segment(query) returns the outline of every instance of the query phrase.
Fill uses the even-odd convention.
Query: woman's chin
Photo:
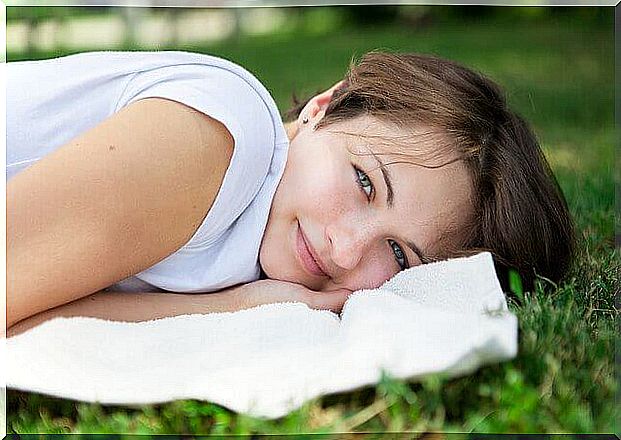
[[[273,270],[267,265],[261,267],[262,273],[266,278],[274,280],[292,283],[301,285],[311,290],[321,290],[322,286],[318,285],[305,277],[303,277],[280,270]]]

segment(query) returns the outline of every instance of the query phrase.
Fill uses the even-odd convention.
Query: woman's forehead
[[[422,166],[431,167],[440,167],[459,158],[459,152],[457,146],[448,133],[436,127],[421,124],[414,127],[401,127],[396,124],[383,121],[373,116],[361,116],[336,124],[333,128],[329,128],[333,133],[343,135],[348,149],[354,154],[367,154],[372,153],[386,157],[386,161],[393,162],[408,162]]]
[[[429,168],[405,161],[393,162],[388,161],[384,163],[390,175],[396,198],[399,194],[406,206],[412,205],[419,210],[430,208],[434,211],[451,211],[455,209],[462,209],[470,203],[473,187],[468,171],[463,161],[457,161],[438,168]]]

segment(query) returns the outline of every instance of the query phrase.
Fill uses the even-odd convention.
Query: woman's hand
[[[336,313],[340,313],[343,305],[352,291],[345,289],[340,289],[332,291],[317,291],[311,290],[302,285],[288,282],[270,279],[265,279],[246,284],[235,288],[241,308],[249,308],[263,304],[283,302],[301,302],[307,304],[310,308],[330,310]]]

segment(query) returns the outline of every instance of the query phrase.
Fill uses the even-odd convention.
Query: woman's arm
[[[151,266],[177,250],[190,239],[208,212],[218,192],[234,148],[232,136],[221,123],[180,103],[160,98],[150,98],[133,103],[17,175],[7,183],[7,326],[43,311],[92,294]]]
[[[312,291],[298,284],[272,280],[261,280],[252,283],[241,285],[213,293],[195,294],[107,292],[102,291],[55,308],[41,312],[10,327],[7,331],[7,337],[14,336],[55,317],[87,316],[116,321],[137,322],[186,314],[204,314],[220,312],[232,312],[257,306],[263,304],[279,302],[302,302],[313,308],[331,310],[339,313],[350,292],[346,290],[323,292]]]
[[[242,305],[236,288],[231,290],[208,294],[193,294],[108,292],[102,291],[60,306],[39,313],[15,324],[7,329],[7,337],[14,336],[55,317],[68,317],[79,316],[100,318],[114,321],[137,322],[186,314],[201,314],[242,310]]]

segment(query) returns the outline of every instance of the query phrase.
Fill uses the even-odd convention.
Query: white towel
[[[509,359],[517,353],[517,320],[508,310],[489,253],[414,267],[398,274],[378,289],[354,292],[347,301],[340,316],[328,311],[313,310],[301,303],[268,304],[232,313],[217,313],[206,315],[186,315],[138,323],[122,323],[82,317],[56,318],[6,341],[8,359],[7,386],[85,401],[115,404],[148,404],[188,398],[210,401],[256,417],[277,418],[300,406],[307,400],[324,394],[347,391],[378,382],[383,371],[396,378],[415,379],[433,373],[443,372],[450,376],[467,374],[485,363]]]

